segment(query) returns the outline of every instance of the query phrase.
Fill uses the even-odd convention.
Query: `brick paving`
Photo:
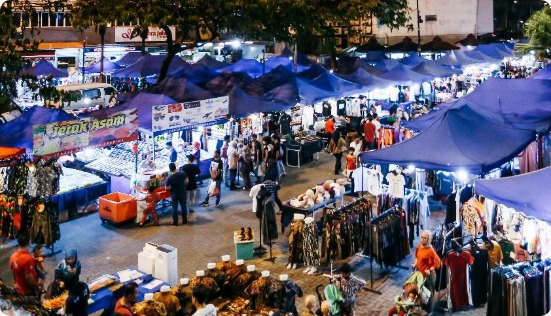
[[[120,227],[102,225],[96,212],[61,225],[61,240],[55,245],[56,249],[77,248],[82,266],[81,280],[91,280],[106,273],[110,273],[137,266],[137,256],[146,242],[172,245],[178,249],[178,270],[180,275],[193,277],[196,270],[205,269],[208,262],[218,262],[221,255],[230,254],[234,261],[235,255],[233,240],[233,232],[241,227],[252,227],[254,231],[258,231],[258,222],[251,210],[251,201],[246,191],[229,191],[223,187],[221,207],[195,207],[195,214],[190,215],[191,225],[174,227],[170,225],[171,218],[168,212],[161,216],[161,225],[157,227],[149,226],[141,228],[131,224]],[[394,268],[381,270],[378,265],[373,264],[373,289],[380,291],[382,295],[364,291],[357,294],[357,306],[356,315],[387,315],[395,296],[400,294],[402,286],[410,271]],[[333,156],[321,155],[320,160],[304,165],[301,169],[287,167],[287,176],[282,179],[280,197],[284,200],[302,193],[316,183],[334,177],[331,172],[334,161]],[[284,234],[279,236],[273,247],[273,256],[276,257],[275,263],[263,260],[268,257],[246,261],[246,264],[255,264],[258,270],[270,270],[273,276],[286,273],[303,288],[304,294],[315,294],[315,286],[328,284],[328,279],[321,274],[312,276],[301,273],[303,268],[286,270],[287,258],[287,236]],[[11,272],[8,268],[8,258],[15,250],[14,241],[0,241],[0,277],[5,280],[12,280]],[[368,281],[367,287],[370,287],[369,259],[357,256],[348,260],[355,269],[354,274]],[[58,254],[46,259],[45,266],[51,272],[64,255]],[[462,315],[485,315],[485,307],[453,314]],[[442,217],[441,212],[434,212],[433,223],[438,223],[438,219]],[[304,309],[303,299],[298,298],[296,303],[300,311]],[[201,202],[206,188],[202,186],[197,201]],[[46,285],[53,278],[53,271],[47,275]],[[410,255],[403,263],[407,267],[412,260]],[[329,267],[324,267],[321,272],[329,273]]]

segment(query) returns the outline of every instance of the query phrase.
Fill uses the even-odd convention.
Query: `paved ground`
[[[196,213],[190,217],[191,225],[174,227],[170,226],[171,218],[166,214],[161,217],[161,226],[140,228],[133,225],[118,227],[101,224],[97,212],[61,225],[62,240],[55,245],[56,249],[76,248],[79,252],[79,258],[82,264],[82,280],[91,280],[103,274],[137,266],[137,256],[146,242],[172,245],[178,248],[178,268],[180,275],[193,277],[196,270],[205,269],[208,262],[218,262],[221,255],[230,254],[234,260],[233,231],[243,227],[252,227],[257,232],[258,221],[251,211],[251,201],[246,191],[227,191],[224,187],[221,208],[206,208],[196,207]],[[365,290],[357,295],[357,315],[386,315],[393,303],[393,298],[401,292],[401,288],[410,271],[397,268],[381,271],[375,263],[373,269],[373,289],[380,291],[382,296]],[[316,183],[334,177],[331,172],[334,158],[323,154],[319,160],[308,164],[299,169],[287,167],[287,177],[283,178],[280,197],[284,200],[301,193]],[[286,270],[287,259],[286,254],[287,246],[287,235],[281,235],[273,246],[275,259],[275,264],[258,258],[245,264],[255,264],[258,270],[270,270],[274,276],[285,273],[289,274],[291,279],[300,284],[306,294],[315,294],[315,287],[320,284],[327,285],[327,279],[322,275],[309,276],[302,273],[302,269]],[[5,280],[12,280],[8,265],[8,258],[15,249],[13,241],[0,241],[0,277]],[[361,257],[352,257],[349,261],[355,269],[354,274],[368,281],[368,287],[371,287],[370,278],[369,260]],[[62,253],[46,259],[46,267],[50,272],[62,258]],[[485,307],[455,314],[464,315],[485,315]],[[437,224],[443,212],[433,212],[433,223]],[[299,311],[304,308],[303,299],[297,299]],[[403,264],[407,266],[412,260],[408,257]],[[204,186],[198,200],[204,197]],[[47,277],[47,283],[51,280],[52,272]],[[329,273],[329,267],[325,267],[323,272]]]

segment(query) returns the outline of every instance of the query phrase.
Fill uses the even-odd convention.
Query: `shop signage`
[[[115,27],[115,42],[141,42],[142,40],[140,36],[138,31],[134,29],[131,25],[127,27]],[[163,29],[155,27],[149,27],[148,38],[147,36],[146,42],[165,42],[167,39],[167,34]],[[172,35],[174,41],[176,37],[176,28],[172,26],[168,28],[170,28]]]
[[[153,106],[152,109],[152,131],[156,134],[163,132],[171,132],[188,129],[200,126],[207,126],[219,124],[225,121],[229,112],[229,96],[224,96],[205,100],[174,104]]]
[[[47,124],[33,125],[33,154],[36,156],[57,156],[72,153],[86,147],[93,147],[108,146],[137,139],[138,135],[138,124],[137,109],[130,109],[99,117],[90,117],[77,120],[63,121]]]

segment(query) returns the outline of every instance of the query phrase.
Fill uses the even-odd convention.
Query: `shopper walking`
[[[231,139],[229,135],[226,135],[224,138],[223,144],[221,148],[220,149],[220,156],[222,160],[223,164],[223,178],[225,186],[227,187],[229,186],[228,157],[228,152],[230,140]]]
[[[283,151],[281,142],[278,134],[274,133],[271,137],[273,143],[277,166],[278,174],[278,179],[286,175],[286,171],[283,162]]]
[[[186,193],[186,187],[189,181],[187,176],[185,172],[177,170],[174,163],[169,163],[169,169],[172,174],[168,178],[166,182],[167,188],[171,192],[172,210],[172,226],[178,226],[178,205],[180,205],[182,212],[182,225],[188,224],[187,214]]]
[[[222,160],[220,156],[221,155],[219,150],[214,151],[214,157],[211,161],[210,170],[209,168],[211,180],[215,182],[215,185],[218,190],[217,194],[213,194],[216,198],[216,204],[217,208],[220,204],[222,175],[223,168],[223,164]],[[209,199],[210,197],[208,193],[207,193],[206,197],[201,206],[205,207],[209,206]]]
[[[250,175],[251,171],[253,171],[253,163],[249,153],[247,150],[244,150],[240,156],[239,161],[240,166],[239,168],[241,176],[243,180],[243,190],[250,190],[252,186]]]
[[[431,298],[427,307],[429,312],[431,312],[434,300],[435,285],[436,277],[435,271],[440,267],[441,261],[431,244],[432,240],[432,232],[428,230],[424,230],[421,234],[421,239],[415,251],[415,261],[412,265],[412,268],[416,268],[420,272],[421,272],[426,279],[424,284],[431,292]]]
[[[335,159],[334,175],[338,175],[342,171],[341,164],[341,160],[344,152],[348,151],[347,150],[346,144],[345,140],[341,137],[339,132],[338,131],[333,134],[333,136],[329,144],[328,148],[328,152],[334,155]]]
[[[196,155],[188,155],[188,163],[183,166],[183,170],[188,178],[188,182],[186,188],[187,200],[189,209],[189,213],[194,213],[194,209],[197,186],[197,178],[200,174],[200,170],[197,164],[193,163],[196,159]]]
[[[263,174],[259,174],[260,165],[263,163],[263,155],[262,146],[258,138],[257,134],[253,134],[251,138],[252,154],[252,159],[254,166],[254,173],[256,177],[255,182],[255,184],[260,184],[262,181]]]
[[[265,171],[265,180],[277,181],[278,173],[277,171],[276,152],[270,137],[266,136],[262,139],[263,148],[263,152]]]
[[[29,252],[30,238],[28,234],[20,234],[18,241],[19,249],[10,257],[9,264],[13,274],[15,285],[15,289],[19,294],[26,295],[40,295],[40,290],[38,284],[38,274],[36,270],[36,263],[33,255]]]
[[[235,140],[231,142],[227,153],[228,157],[228,165],[230,181],[229,189],[231,190],[235,190],[237,189],[236,184],[236,180],[238,169],[238,164],[239,154],[237,144]]]

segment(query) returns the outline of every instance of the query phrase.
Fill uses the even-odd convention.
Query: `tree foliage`
[[[547,48],[551,47],[551,8],[548,6],[541,10],[534,13],[527,21],[525,25],[525,34],[529,39],[531,44],[535,46],[543,48]]]

